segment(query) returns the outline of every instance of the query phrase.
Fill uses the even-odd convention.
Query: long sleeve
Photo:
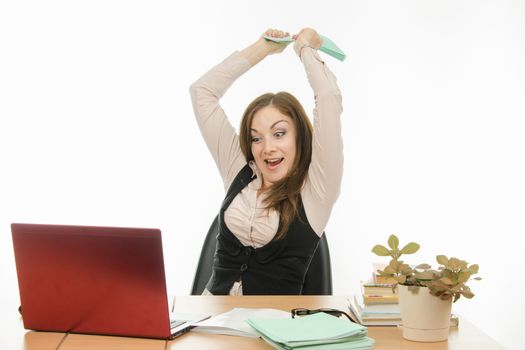
[[[302,49],[301,56],[309,82],[314,92],[315,102],[313,128],[312,160],[308,172],[308,177],[302,192],[303,201],[308,219],[315,231],[320,235],[324,230],[329,218],[333,205],[339,196],[343,170],[343,145],[341,131],[342,97],[334,75],[320,58],[317,52],[313,49],[307,47]]]
[[[239,138],[234,128],[230,123],[224,111],[220,106],[219,101],[234,81],[251,68],[251,63],[238,52],[235,52],[219,64],[206,73],[189,87],[194,111],[201,133],[218,168],[224,184],[224,188],[227,189],[235,176],[246,163],[239,144]]]

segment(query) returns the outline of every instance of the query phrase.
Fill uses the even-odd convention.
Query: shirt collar
[[[253,190],[259,190],[262,186],[262,175],[259,168],[257,166],[255,162],[256,161],[251,160],[248,164],[252,170],[252,178],[256,177],[255,178],[255,180],[251,181],[248,185],[249,188]]]

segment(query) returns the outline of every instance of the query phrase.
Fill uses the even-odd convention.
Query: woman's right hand
[[[282,42],[278,43],[270,40],[265,39],[264,36],[268,36],[276,38],[283,38],[291,35],[287,32],[275,29],[269,29],[264,32],[261,36],[259,40],[263,43],[267,51],[267,54],[274,54],[283,52],[290,42]]]

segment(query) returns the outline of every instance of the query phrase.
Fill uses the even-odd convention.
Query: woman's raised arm
[[[189,87],[194,111],[201,133],[216,164],[222,177],[225,190],[229,187],[234,178],[246,162],[239,146],[239,140],[234,128],[229,121],[219,102],[222,97],[235,80],[268,55],[281,52],[286,48],[287,43],[276,43],[264,40],[263,35],[282,37],[288,34],[281,31],[270,29],[263,34],[252,44],[240,52],[235,52],[202,76]]]
[[[294,47],[304,66],[308,80],[314,93],[315,101],[313,127],[312,157],[307,179],[302,195],[306,213],[310,223],[316,232],[321,235],[324,230],[334,204],[339,195],[343,170],[343,147],[341,131],[342,97],[335,77],[316,51],[322,45],[322,39],[313,29],[307,28],[298,33]]]

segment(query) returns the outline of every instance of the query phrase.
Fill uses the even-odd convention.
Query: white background
[[[524,346],[520,331],[524,310],[522,273],[525,225],[525,3],[521,1],[263,1],[194,1],[183,4],[177,1],[10,1],[0,3],[0,227],[2,294],[18,294],[9,224],[15,222],[157,227],[163,230],[165,264],[169,293],[189,294],[202,241],[223,197],[222,183],[194,120],[188,89],[193,81],[232,52],[251,44],[268,26],[295,32],[308,25],[334,40],[349,55],[344,63],[322,54],[337,77],[344,99],[343,127],[345,167],[342,191],[326,230],[331,248],[335,295],[357,293],[360,280],[368,278],[372,262],[383,261],[369,250],[395,232],[403,244],[415,240],[423,246],[417,255],[406,258],[409,263],[433,262],[436,254],[452,255],[480,265],[481,282],[473,282],[474,300],[460,300],[453,308],[510,350]],[[314,98],[298,59],[290,47],[280,56],[271,56],[238,80],[221,102],[234,125],[238,125],[242,111],[253,98],[264,92],[286,90],[296,95],[311,112]]]

